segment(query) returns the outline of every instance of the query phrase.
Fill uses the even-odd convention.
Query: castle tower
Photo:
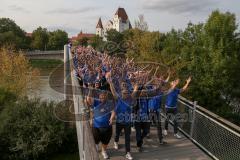
[[[119,7],[114,16],[113,21],[113,28],[117,30],[118,32],[122,32],[126,30],[130,29],[131,24],[130,23],[128,16],[124,8],[121,8]]]
[[[96,28],[96,35],[99,35],[100,37],[104,37],[104,28],[103,27],[101,18],[99,18]]]

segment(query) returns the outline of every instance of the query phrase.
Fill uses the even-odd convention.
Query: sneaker
[[[114,142],[114,147],[117,151],[119,149],[118,144],[117,142]]]
[[[150,139],[150,135],[149,132],[146,136],[147,139]]]
[[[131,127],[131,131],[134,132],[136,131],[134,127]]]
[[[168,134],[167,130],[163,130],[163,135],[165,136],[169,135]]]
[[[104,159],[109,159],[109,157],[106,151],[102,151],[102,155]]]
[[[130,152],[127,152],[126,157],[126,159],[131,160],[133,160],[133,157],[132,157]]]
[[[174,137],[178,138],[176,139],[181,139],[183,137],[177,133],[178,134],[174,134]]]
[[[166,144],[166,142],[162,140],[160,140],[159,144],[162,145]]]

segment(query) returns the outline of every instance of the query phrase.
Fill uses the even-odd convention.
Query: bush
[[[33,100],[23,99],[15,103],[10,103],[4,106],[3,110],[0,113],[0,151],[1,159],[16,159],[20,160],[39,159],[48,159],[47,156],[54,154],[61,150],[68,147],[69,143],[72,147],[77,145],[76,134],[75,129],[70,127],[66,124],[60,121],[54,117],[54,103],[41,102],[38,100]],[[70,150],[73,152],[77,150],[77,147]]]
[[[25,96],[27,92],[34,88],[38,88],[37,87],[39,83],[39,79],[38,77],[40,74],[38,70],[32,68],[28,60],[21,52],[17,52],[12,49],[11,48],[0,48],[0,74],[1,72],[0,81],[0,87],[5,89],[15,94],[16,95]]]

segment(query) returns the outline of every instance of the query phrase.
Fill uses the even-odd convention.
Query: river
[[[32,98],[40,98],[41,100],[48,101],[52,101],[59,102],[64,100],[63,88],[64,88],[62,80],[63,80],[63,69],[62,67],[58,69],[58,72],[55,72],[55,68],[50,68],[40,69],[39,84],[36,88],[33,88],[33,92],[29,93],[29,97]],[[51,76],[51,73],[52,75],[54,71],[54,76]]]

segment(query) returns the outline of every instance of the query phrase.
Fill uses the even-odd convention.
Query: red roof
[[[123,22],[126,22],[128,20],[128,16],[124,8],[118,8],[117,12],[114,14],[119,16],[117,17],[120,17]]]
[[[25,35],[28,37],[32,37],[32,33],[26,33]]]
[[[81,39],[85,37],[86,38],[91,38],[95,36],[95,34],[84,33],[80,32],[77,36],[74,36],[70,39],[73,41],[75,41]]]
[[[103,29],[103,27],[102,23],[101,18],[99,18],[96,28],[100,28]]]

